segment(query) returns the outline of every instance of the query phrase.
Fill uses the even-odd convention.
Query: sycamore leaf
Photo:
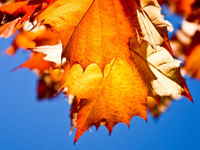
[[[44,24],[50,24],[52,28],[58,31],[60,35],[64,50],[62,56],[66,58],[70,63],[71,66],[76,63],[80,64],[85,69],[90,63],[96,63],[102,69],[114,58],[119,57],[127,59],[130,55],[129,48],[129,38],[134,35],[140,42],[145,41],[149,42],[154,47],[161,44],[170,45],[166,39],[166,30],[157,30],[166,25],[160,14],[161,9],[156,1],[148,1],[143,0],[137,3],[135,0],[114,0],[116,1],[109,0],[105,2],[104,0],[66,0],[68,1],[58,0],[39,15],[38,21],[43,21]],[[167,49],[171,52],[170,48]]]
[[[111,134],[114,125],[122,121],[129,126],[130,119],[134,116],[139,116],[147,121],[147,102],[150,97],[159,103],[159,98],[164,96],[177,97],[177,95],[185,95],[192,100],[184,80],[180,73],[180,62],[173,58],[166,31],[167,26],[160,13],[161,9],[156,0],[57,0],[45,0],[37,1],[29,1],[28,4],[17,9],[7,22],[13,21],[17,17],[21,17],[22,23],[28,20],[31,22],[36,19],[39,25],[44,24],[48,24],[59,33],[63,50],[61,58],[65,57],[67,61],[63,66],[65,68],[62,82],[56,80],[55,83],[62,88],[67,89],[67,95],[73,94],[77,98],[73,102],[71,111],[72,129],[77,125],[77,130],[74,142],[76,142],[79,138],[89,127],[93,125],[97,128],[101,125],[105,125]],[[38,69],[40,75],[46,71],[55,70],[56,66],[55,61],[58,65],[61,63],[59,59],[61,52],[61,47],[60,42],[48,45],[48,41],[45,45],[42,44],[35,48],[38,42],[36,42],[37,36],[27,38],[23,34],[21,35],[25,40],[18,40],[19,45],[25,45],[34,51],[31,58],[19,67],[27,67],[30,69]],[[55,90],[54,84],[48,83],[50,73],[41,80],[47,80],[40,89],[42,96],[47,97],[52,94],[42,91],[46,89]],[[27,46],[26,40],[35,43],[31,48]],[[57,78],[56,72],[54,77],[50,77],[50,81]]]
[[[184,94],[191,99],[183,78],[181,77],[179,69],[180,62],[174,60],[170,53],[170,47],[163,47],[169,44],[166,39],[166,31],[161,29],[166,26],[159,13],[160,8],[155,2],[149,3],[151,1],[142,1],[139,4],[135,1],[121,1],[117,0],[113,2],[110,0],[103,3],[101,0],[89,1],[73,0],[75,1],[57,1],[39,15],[39,20],[43,20],[43,23],[49,24],[60,33],[62,43],[64,48],[63,55],[69,62],[65,70],[63,81],[63,86],[68,88],[68,94],[72,94],[76,96],[77,100],[71,115],[75,113],[77,116],[77,129],[75,141],[91,126],[95,125],[97,129],[101,125],[105,125],[108,129],[110,134],[115,124],[122,121],[128,125],[131,118],[136,115],[143,117],[146,121],[146,113],[147,97],[174,96]],[[155,12],[149,16],[151,7],[156,7]],[[135,36],[135,42],[129,41],[131,36]],[[73,6],[78,3],[78,7]],[[63,14],[61,10],[65,8]],[[72,15],[76,17],[72,20]],[[129,50],[129,46],[134,47]],[[158,61],[153,60],[158,57]],[[50,15],[54,12],[55,16]],[[77,63],[81,65],[72,65]],[[111,64],[108,63],[112,60]],[[65,3],[62,5],[59,3]],[[102,69],[104,70],[102,75]]]

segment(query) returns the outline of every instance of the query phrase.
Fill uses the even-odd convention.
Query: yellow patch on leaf
[[[122,122],[126,123],[129,126],[130,119],[134,116],[139,116],[147,120],[146,111],[146,99],[148,95],[148,87],[145,85],[144,80],[141,75],[136,66],[133,64],[130,66],[127,61],[123,60],[120,58],[116,58],[109,64],[105,67],[103,76],[100,69],[96,64],[92,64],[88,66],[84,72],[80,65],[74,65],[71,69],[67,68],[65,70],[63,87],[68,87],[68,94],[72,94],[77,96],[80,100],[77,105],[78,107],[77,130],[75,139],[75,143],[81,135],[91,126],[95,125],[97,129],[101,124],[105,125],[108,129],[110,134],[115,124]]]

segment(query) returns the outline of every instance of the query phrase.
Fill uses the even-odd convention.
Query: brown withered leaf
[[[169,96],[176,99],[179,95],[184,95],[190,99],[192,102],[192,99],[189,92],[187,87],[185,81],[180,72],[180,65],[181,61],[174,59],[170,54],[164,47],[158,46],[154,49],[147,43],[145,42],[141,45],[139,45],[134,37],[131,37],[130,42],[130,48],[134,54],[133,55],[135,62],[139,67],[141,71],[145,77],[147,81],[149,81],[152,87],[151,89],[153,94],[161,96]]]

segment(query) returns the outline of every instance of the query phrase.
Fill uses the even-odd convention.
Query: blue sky
[[[0,150],[72,150],[80,150],[78,149],[97,150],[107,149],[112,150],[120,150],[124,149],[145,150],[149,149],[158,150],[172,150],[177,149],[186,150],[190,149],[195,150],[199,149],[200,133],[200,82],[196,80],[188,78],[186,80],[194,100],[194,104],[185,98],[175,102],[172,105],[157,121],[152,116],[148,115],[148,121],[147,123],[142,119],[138,117],[133,117],[130,124],[130,129],[125,124],[121,123],[115,126],[111,136],[108,136],[108,132],[106,128],[102,126],[97,132],[93,126],[90,131],[85,132],[75,145],[73,143],[75,132],[69,136],[70,124],[69,111],[70,107],[63,95],[58,96],[51,101],[45,100],[41,102],[37,101],[36,96],[37,78],[35,74],[27,69],[22,69],[12,72],[12,69],[18,66],[28,58],[28,54],[23,51],[19,51],[14,57],[7,56],[3,54],[3,50],[8,47],[12,39],[13,38],[7,39],[0,39],[0,92]]]

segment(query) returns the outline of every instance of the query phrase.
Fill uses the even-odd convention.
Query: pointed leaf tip
[[[183,95],[184,96],[189,99],[192,103],[194,103],[193,99],[186,84],[187,83],[184,83],[183,88],[184,88],[184,92],[182,93]]]

